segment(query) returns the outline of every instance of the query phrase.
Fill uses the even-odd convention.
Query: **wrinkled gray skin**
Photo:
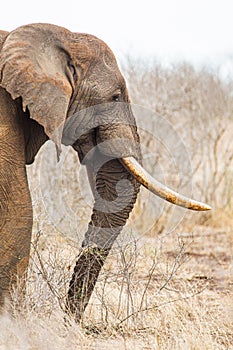
[[[1,249],[0,264],[0,304],[4,304],[4,298],[8,296],[10,285],[16,282],[16,275],[22,277],[27,269],[29,256],[32,224],[32,207],[25,168],[25,164],[31,164],[41,146],[49,139],[54,141],[59,155],[62,142],[73,146],[81,162],[86,165],[95,200],[92,216],[70,283],[67,299],[67,312],[74,314],[77,321],[79,321],[90,297],[101,268],[115,239],[125,224],[139,191],[139,185],[121,164],[118,158],[124,156],[133,156],[140,161],[141,157],[138,136],[134,118],[128,102],[129,98],[125,82],[120,72],[113,54],[106,44],[94,36],[70,32],[64,28],[47,24],[34,24],[21,27],[10,33],[0,31],[0,146],[0,245]],[[116,186],[119,180],[128,180],[128,185],[123,181],[117,191]],[[87,112],[79,112],[92,106]],[[69,122],[70,116],[72,123],[72,129]],[[125,142],[117,142],[121,138]],[[114,207],[116,199],[118,204]]]

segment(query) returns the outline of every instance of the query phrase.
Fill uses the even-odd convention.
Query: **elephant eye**
[[[70,63],[69,66],[71,72],[73,76],[73,77],[75,81],[77,77],[75,67],[74,68],[73,64]]]
[[[120,101],[120,94],[117,94],[113,95],[113,101],[118,102]]]

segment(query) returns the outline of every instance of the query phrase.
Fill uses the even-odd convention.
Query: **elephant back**
[[[6,38],[9,33],[6,31],[0,30],[0,51],[1,49],[3,44]]]

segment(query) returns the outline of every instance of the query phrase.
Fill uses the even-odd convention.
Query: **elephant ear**
[[[63,127],[65,121],[72,92],[72,87],[68,77],[71,76],[67,73],[69,56],[63,45],[71,33],[67,30],[53,25],[45,24],[34,24],[21,27],[10,33],[7,37],[2,47],[0,61],[0,85],[8,91],[14,99],[22,96],[22,104],[24,112],[28,108],[31,117],[44,127],[45,132],[50,139],[54,141],[59,152],[61,148],[61,139]]]

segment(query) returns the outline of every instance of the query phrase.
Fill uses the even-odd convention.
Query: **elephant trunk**
[[[101,269],[109,253],[110,249],[103,249],[96,247],[84,247],[81,251],[78,257],[70,283],[68,293],[66,307],[68,314],[71,314],[75,316],[75,321],[79,323],[91,296],[93,290],[95,285]]]
[[[100,154],[92,159],[99,159],[98,164],[94,164],[92,168],[98,168],[95,178],[95,184],[93,191],[95,201],[92,216],[82,245],[82,249],[77,260],[69,287],[67,302],[67,311],[75,315],[76,322],[79,322],[87,305],[90,298],[101,269],[115,240],[124,226],[134,205],[140,185],[133,175],[128,172],[118,159],[111,159],[106,156]]]

